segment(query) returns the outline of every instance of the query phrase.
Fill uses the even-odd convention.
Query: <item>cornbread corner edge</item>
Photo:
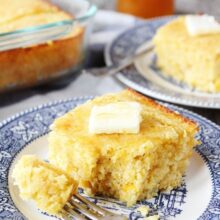
[[[14,180],[14,185],[17,185],[19,189],[19,193],[22,199],[27,200],[33,200],[36,204],[39,209],[53,215],[59,216],[62,209],[66,203],[70,198],[77,190],[78,184],[70,175],[46,162],[39,159],[33,155],[23,155],[16,164],[12,172],[12,177]]]

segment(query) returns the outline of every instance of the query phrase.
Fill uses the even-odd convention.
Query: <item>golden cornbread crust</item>
[[[0,52],[0,92],[3,91],[15,88],[31,86],[50,79],[59,75],[66,73],[82,62],[83,56],[82,58],[84,28],[79,26],[74,28],[70,34],[64,38],[38,45],[34,45],[29,47],[14,49]],[[21,7],[24,6],[24,9],[17,12],[18,14],[13,17],[14,9],[12,8],[12,14],[6,14],[6,20],[0,20],[0,32],[11,31],[31,26],[35,26],[73,18],[71,15],[63,11],[56,6],[51,4],[49,1],[35,0],[33,1],[33,8],[31,8],[31,1],[23,0],[22,1],[14,0],[11,4],[15,3]],[[10,12],[10,8],[7,4],[8,10]],[[0,4],[0,8],[4,6]]]
[[[185,123],[189,124],[190,127],[191,125],[191,129],[194,130],[198,131],[199,129],[198,124],[194,121],[181,115],[182,114],[177,113],[166,107],[162,105],[161,105],[153,100],[129,88],[130,89],[125,90],[125,91],[130,93],[146,104],[151,105],[155,108],[164,112],[165,113],[169,114],[169,116],[173,115],[173,117],[180,120]]]
[[[8,51],[0,52],[0,91],[3,90],[13,88],[13,86],[20,87],[31,86],[44,80],[49,79],[55,77],[59,74],[63,74],[63,71],[70,69],[76,65],[82,60],[81,53],[82,48],[81,47],[83,35],[83,30],[79,29],[76,33],[76,35],[69,38],[56,41],[36,46],[25,48],[21,48]]]
[[[24,200],[30,199],[34,200],[38,208],[51,214],[59,215],[63,207],[67,202],[73,194],[75,194],[77,190],[78,184],[73,178],[66,173],[39,159],[32,155],[24,155],[18,162],[15,166],[12,173],[12,177],[14,178],[15,184],[19,187],[20,195]]]
[[[174,188],[180,185],[182,181],[182,177],[188,165],[192,152],[192,148],[198,143],[194,138],[198,130],[197,124],[190,120],[180,115],[129,89],[115,94],[108,94],[94,99],[72,110],[63,116],[55,120],[51,127],[52,130],[49,135],[49,161],[54,165],[64,170],[78,180],[81,187],[89,194],[99,194],[115,198],[125,202],[129,206],[133,204],[138,200],[155,196],[161,190]],[[136,134],[90,134],[88,130],[90,112],[94,106],[105,105],[111,103],[123,102],[125,101],[133,101],[141,104],[142,112],[141,111],[142,120],[140,127],[140,132]]]
[[[187,30],[185,23],[185,16],[181,16],[166,24],[158,29],[156,34],[154,37],[153,42],[155,46],[155,50],[157,57],[157,64],[163,72],[165,74],[171,76],[176,80],[184,82],[192,88],[207,92],[220,92],[220,53],[219,49],[220,45],[220,34],[210,34],[198,36],[190,36]]]

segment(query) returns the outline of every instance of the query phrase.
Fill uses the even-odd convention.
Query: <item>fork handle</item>
[[[136,59],[149,52],[152,50],[153,50],[154,47],[151,41],[149,44],[148,44],[143,48],[142,48],[139,50],[133,55],[127,58],[123,59],[120,63],[116,64],[113,64],[109,66],[102,68],[94,68],[83,72],[91,74],[95,76],[111,76],[117,73],[118,73],[125,68],[131,65]]]
[[[145,47],[135,53],[134,55],[127,58],[126,58],[120,62],[120,63],[116,65],[112,65],[108,67],[109,69],[109,71],[107,71],[106,75],[113,75],[119,72],[125,68],[129,66],[134,63],[134,61],[143,55],[150,52],[154,47],[152,43],[149,44]]]

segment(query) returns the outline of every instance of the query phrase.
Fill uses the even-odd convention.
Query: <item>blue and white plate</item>
[[[171,77],[167,77],[157,69],[155,63],[156,55],[152,52],[144,56],[140,59],[135,62],[135,65],[132,65],[122,71],[115,77],[128,86],[142,93],[155,98],[161,100],[183,105],[190,106],[210,108],[220,108],[220,93],[217,94],[201,92],[191,88],[184,84],[176,81]],[[164,17],[153,19],[138,25],[128,30],[121,34],[108,45],[107,46],[105,52],[106,63],[109,65],[118,63],[126,57],[128,57],[136,51],[150,42],[155,34],[157,29],[168,22],[176,17],[172,16],[170,17]]]
[[[167,107],[176,111],[198,122],[200,126],[200,132],[198,136],[201,141],[201,145],[197,146],[194,152],[181,187],[171,191],[161,193],[156,197],[150,200],[141,201],[132,207],[127,207],[122,203],[116,200],[98,197],[90,199],[97,204],[113,211],[129,216],[129,220],[134,220],[143,219],[143,216],[137,210],[140,205],[148,205],[151,209],[150,214],[158,213],[162,219],[195,220],[195,219],[214,220],[220,219],[220,127],[206,119],[198,115],[182,109],[166,104]],[[47,220],[55,218],[42,213],[34,206],[32,202],[22,200],[19,196],[18,188],[13,185],[13,181],[11,177],[11,172],[16,161],[24,154],[34,154],[43,159],[47,159],[48,150],[47,137],[50,125],[56,117],[60,116],[78,105],[83,103],[89,99],[89,97],[83,97],[49,104],[34,108],[19,114],[6,120],[0,124],[0,219],[5,220],[9,219],[20,220],[26,219],[35,220]]]

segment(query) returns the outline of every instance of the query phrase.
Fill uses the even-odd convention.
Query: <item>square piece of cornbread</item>
[[[56,35],[52,27],[58,27],[58,21],[61,29],[63,29],[62,21],[72,21],[75,16],[58,7],[58,6],[47,0],[0,0],[0,34],[5,34],[5,36],[14,36],[8,33],[9,32],[19,31],[19,42],[12,40],[11,42],[12,48],[3,50],[0,51],[0,91],[11,89],[18,87],[25,87],[35,85],[41,82],[68,72],[80,63],[83,58],[82,53],[83,47],[84,27],[78,24],[74,24],[74,26],[70,32],[64,36],[53,40],[52,35]],[[32,44],[26,45],[24,44],[40,38],[42,41],[45,37],[45,42],[43,41],[39,44]],[[38,36],[31,38],[26,36],[27,32],[30,35],[34,33]],[[15,46],[22,40],[22,46],[13,48],[13,44]],[[51,34],[51,38],[47,42],[49,32]],[[4,49],[4,43],[2,45]]]
[[[36,156],[32,155],[24,155],[18,162],[13,170],[12,176],[14,179],[14,184],[18,186],[19,188],[21,198],[26,200],[31,199],[35,202],[38,208],[51,214],[59,215],[61,210],[73,194],[77,191],[78,183],[70,176],[64,172],[49,164],[43,161],[39,160]]]
[[[188,32],[185,22],[186,16],[181,16],[158,29],[158,30],[153,40],[155,46],[155,50],[157,57],[157,63],[158,65],[164,73],[178,80],[186,83],[191,87],[202,91],[209,92],[220,92],[220,34],[218,33],[195,36],[191,36]]]
[[[72,110],[63,116],[55,120],[51,127],[52,130],[49,135],[49,162],[65,171],[74,177],[74,179],[79,180],[79,184],[89,195],[102,195],[116,198],[127,203],[128,207],[138,200],[151,197],[157,194],[159,190],[167,189],[171,189],[180,185],[190,157],[192,153],[192,149],[197,143],[194,137],[198,130],[197,124],[186,118],[131,90],[125,90],[115,94],[109,94],[96,98],[81,105]],[[120,102],[135,102],[141,105],[141,115],[140,132],[134,133],[93,134],[89,132],[89,121],[92,109],[96,106],[104,106],[110,104]]]

